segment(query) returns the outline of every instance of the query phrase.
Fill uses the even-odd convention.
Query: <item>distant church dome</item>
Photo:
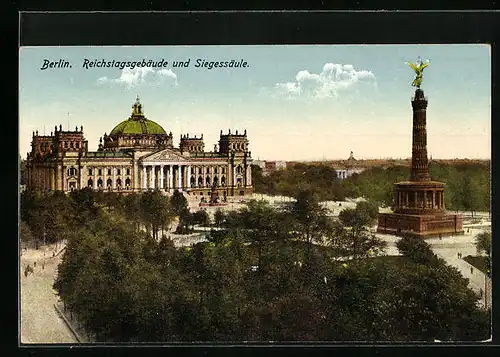
[[[139,96],[137,99],[132,108],[133,108],[131,116],[127,120],[123,121],[114,127],[109,136],[114,136],[124,134],[128,135],[141,134],[148,134],[152,135],[156,134],[160,134],[167,135],[166,131],[157,123],[146,118],[142,110],[142,106],[139,100]]]

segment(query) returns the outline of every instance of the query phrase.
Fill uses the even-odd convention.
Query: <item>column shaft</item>
[[[174,170],[173,165],[169,165],[169,191],[172,192],[173,186],[173,178]]]
[[[162,165],[160,165],[160,184],[159,189],[162,190],[163,190],[164,186],[164,166]]]
[[[180,163],[178,166],[178,187],[181,191],[182,187],[182,169]]]
[[[151,188],[154,189],[155,189],[156,171],[155,173],[156,169],[155,171],[156,166],[154,165],[152,165],[151,168]]]

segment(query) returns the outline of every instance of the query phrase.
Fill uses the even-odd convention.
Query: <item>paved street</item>
[[[52,287],[61,255],[53,258],[51,253],[55,251],[55,246],[48,246],[46,251],[42,248],[38,250],[30,249],[27,251],[22,250],[20,273],[21,337],[21,343],[77,343],[71,332],[57,313],[54,307],[57,297]],[[24,277],[24,269],[28,264],[34,268],[34,273]],[[36,261],[36,267],[33,266]]]

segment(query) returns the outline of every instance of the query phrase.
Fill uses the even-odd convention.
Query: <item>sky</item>
[[[19,131],[20,155],[24,159],[30,148],[33,131],[47,135],[61,124],[64,130],[82,126],[91,151],[96,150],[101,136],[129,117],[135,100],[139,95],[146,117],[174,134],[174,145],[178,145],[181,134],[203,135],[207,152],[218,142],[220,131],[242,132],[246,129],[252,158],[263,160],[325,160],[346,159],[352,150],[356,159],[399,158],[411,157],[412,99],[415,89],[410,84],[416,75],[407,63],[429,59],[429,66],[424,70],[422,87],[429,102],[427,110],[428,154],[434,158],[491,158],[491,67],[490,46],[481,44],[455,45],[341,45],[199,46],[44,47],[21,47],[19,57]],[[160,68],[118,67],[100,68],[83,65],[95,61],[116,62],[138,61],[169,62]],[[201,60],[247,62],[247,67],[231,68],[194,67]],[[68,61],[71,67],[42,69],[45,61],[56,62],[61,59]],[[188,67],[174,67],[174,62],[188,63]]]

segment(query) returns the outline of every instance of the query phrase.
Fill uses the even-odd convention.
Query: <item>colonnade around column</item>
[[[445,207],[444,202],[444,191],[428,190],[422,191],[396,191],[396,206],[400,208],[414,208],[435,209],[444,210]]]

